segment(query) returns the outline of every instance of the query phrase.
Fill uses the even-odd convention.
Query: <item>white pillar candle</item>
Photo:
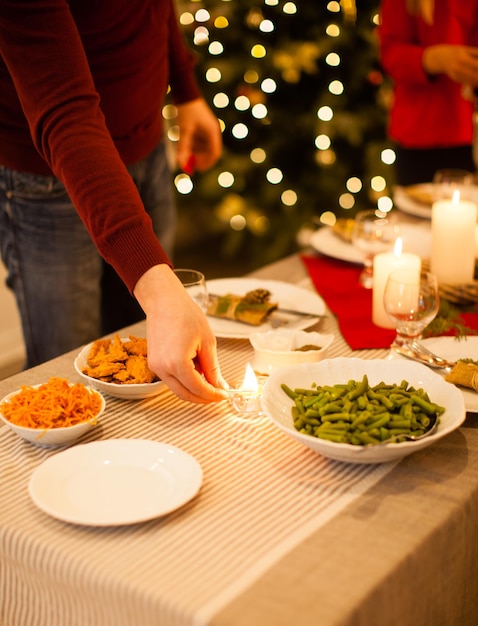
[[[477,205],[471,202],[460,201],[459,191],[455,191],[452,200],[436,201],[432,207],[432,227],[431,272],[436,275],[438,283],[445,284],[453,284],[468,283],[473,281],[475,264],[475,234],[477,219]]]
[[[393,252],[388,252],[377,254],[373,260],[373,295],[372,320],[374,324],[383,328],[394,328],[395,324],[386,313],[383,301],[383,296],[386,282],[390,273],[397,270],[408,269],[416,271],[418,276],[421,270],[421,260],[419,256],[411,253],[402,253],[402,240],[398,237]]]

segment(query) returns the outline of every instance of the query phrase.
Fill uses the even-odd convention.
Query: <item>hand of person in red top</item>
[[[227,399],[227,384],[221,376],[216,347],[216,340],[203,312],[187,293],[179,280],[167,264],[152,266],[137,282],[134,293],[146,315],[146,324],[149,366],[168,386],[179,397],[190,402],[205,403]]]
[[[190,174],[195,169],[203,171],[213,166],[222,153],[222,137],[218,121],[204,99],[200,98],[177,106],[178,112],[178,123],[180,132],[177,150],[177,161],[180,168]]]
[[[448,44],[438,44],[426,48],[423,54],[423,66],[426,72],[431,75],[446,74],[449,78],[458,83],[474,87],[478,86],[478,48],[474,47]]]

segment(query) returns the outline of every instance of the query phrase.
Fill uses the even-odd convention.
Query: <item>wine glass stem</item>
[[[403,334],[398,331],[397,330],[396,336],[394,342],[395,345],[400,346],[405,346],[409,345],[418,340],[421,338],[421,333],[415,334],[413,335]]]
[[[364,259],[364,266],[360,276],[359,280],[362,286],[368,289],[371,289],[373,285],[373,256],[366,256]]]

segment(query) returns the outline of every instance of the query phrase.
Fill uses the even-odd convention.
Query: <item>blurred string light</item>
[[[251,151],[250,156],[250,158],[252,162],[257,164],[262,163],[266,160],[266,153],[264,149],[260,148],[255,148]]]
[[[240,95],[235,99],[234,104],[235,108],[240,111],[245,111],[250,108],[251,104],[251,103],[248,97],[244,95]]]
[[[261,32],[268,33],[273,32],[275,28],[274,24],[271,20],[267,19],[263,19],[260,23],[259,25],[259,29]]]
[[[221,187],[225,188],[229,188],[233,186],[234,182],[234,177],[232,173],[228,171],[224,171],[219,174],[218,178],[218,182]]]
[[[186,174],[182,173],[177,175],[174,179],[174,183],[176,188],[178,192],[184,195],[190,194],[193,188],[193,184],[191,178]]]
[[[229,101],[230,103],[229,96],[225,93],[223,92],[219,92],[213,96],[213,103],[216,108],[225,108],[229,105]]]
[[[211,42],[208,48],[209,53],[212,55],[216,56],[221,54],[224,52],[224,48],[222,43],[218,41],[214,41],[212,42]]]
[[[327,3],[327,10],[331,12],[332,13],[340,13],[341,9],[340,6],[340,2],[334,0]]]

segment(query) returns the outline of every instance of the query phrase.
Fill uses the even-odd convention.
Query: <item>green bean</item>
[[[344,412],[338,412],[336,413],[327,413],[322,416],[322,422],[337,421],[341,420],[350,422],[352,420],[352,416],[350,413]]]
[[[282,390],[292,399],[294,400],[298,397],[298,393],[292,390],[290,387],[283,383],[281,386]]]
[[[354,385],[354,386],[347,396],[351,400],[357,399],[360,395],[361,396],[367,391],[368,387],[368,379],[366,375],[364,375],[362,381],[357,385],[355,385],[355,381],[350,381],[348,382]]]
[[[370,400],[377,400],[382,404],[388,409],[393,409],[394,406],[390,399],[382,394],[376,392],[372,389],[368,389],[367,394]]]
[[[381,414],[372,422],[368,425],[369,429],[378,428],[387,425],[391,421],[390,418],[390,413],[386,412],[388,413]]]
[[[444,410],[444,408],[437,405],[428,401],[419,395],[415,394],[411,396],[411,401],[419,407],[426,413],[430,415],[437,413],[442,413]]]
[[[347,439],[343,434],[337,433],[326,432],[322,432],[316,435],[319,439],[324,439],[338,443],[347,443]]]

